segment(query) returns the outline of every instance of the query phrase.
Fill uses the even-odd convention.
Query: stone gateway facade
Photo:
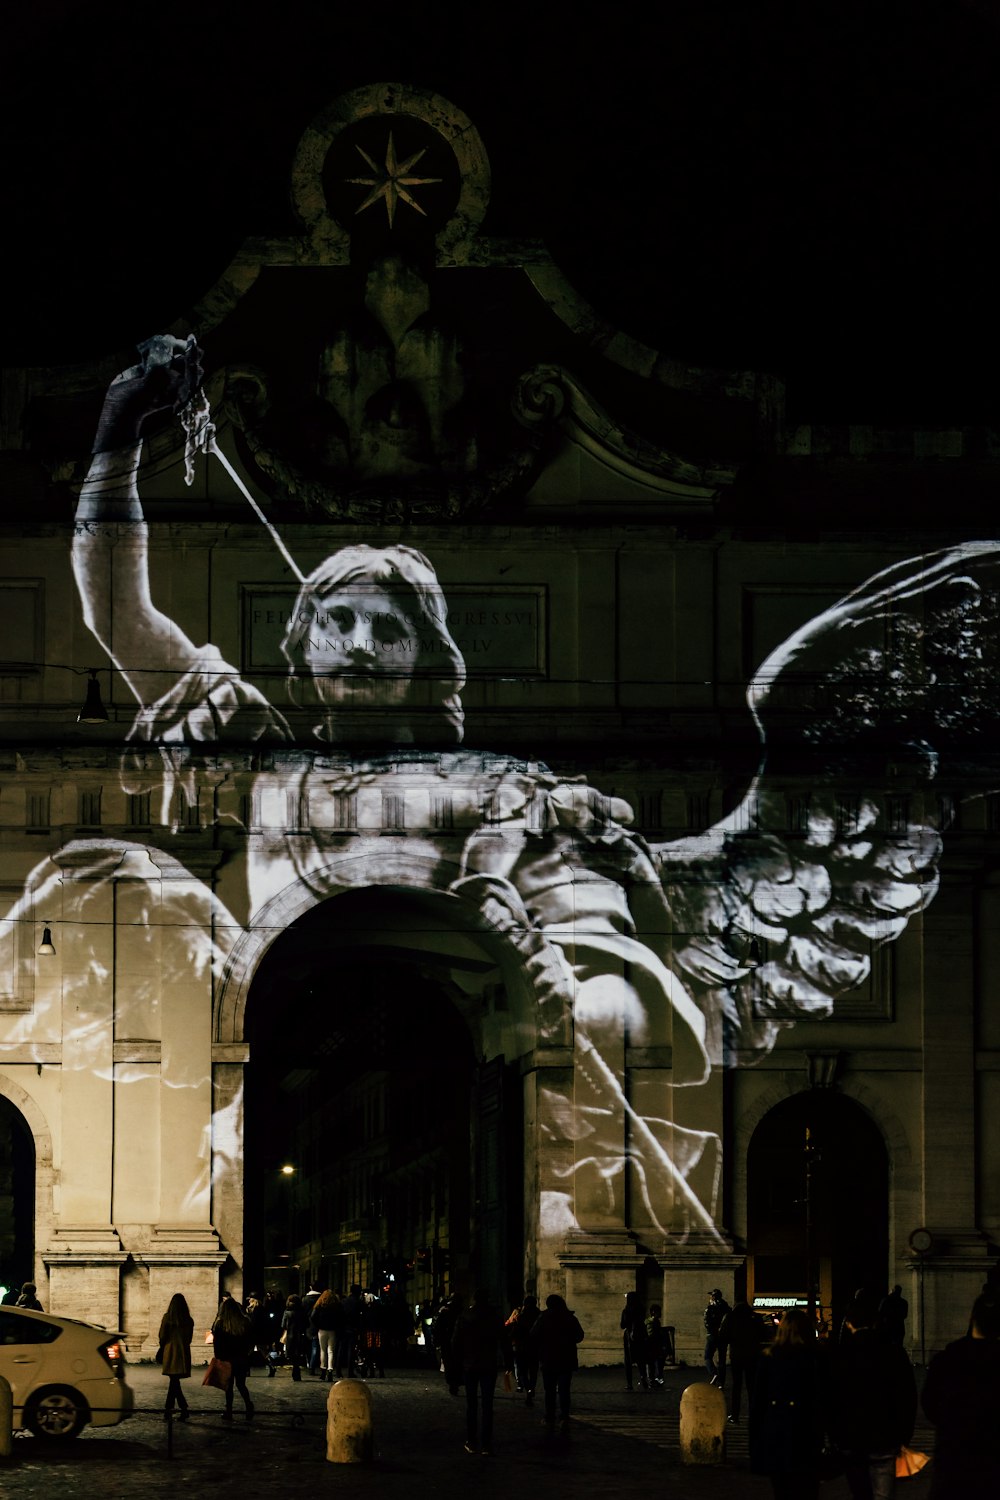
[[[949,466],[956,483],[980,483],[946,433],[785,430],[778,383],[746,372],[692,371],[597,323],[540,244],[487,234],[491,169],[473,121],[446,99],[414,84],[377,82],[334,100],[303,137],[292,170],[296,233],[250,241],[190,315],[109,365],[7,372],[7,448],[29,453],[27,413],[49,402],[98,427],[93,457],[48,440],[46,506],[0,529],[0,1271],[7,1284],[33,1276],[46,1308],[124,1329],[132,1353],[151,1353],[161,1310],[178,1290],[207,1329],[222,1289],[390,1283],[415,1302],[485,1282],[499,1300],[560,1290],[586,1327],[585,1361],[616,1362],[625,1292],[662,1302],[681,1358],[698,1361],[709,1289],[774,1307],[811,1300],[831,1327],[858,1286],[904,1288],[909,1349],[923,1358],[958,1334],[997,1261],[1000,1020],[992,985],[1000,957],[1000,791],[995,697],[1000,541],[955,521],[885,534],[862,514]],[[737,517],[740,485],[763,464],[786,504],[765,527]],[[822,492],[833,522],[811,537],[787,518]]]

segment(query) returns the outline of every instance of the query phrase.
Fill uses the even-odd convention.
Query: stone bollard
[[[12,1457],[13,1449],[13,1435],[12,1430],[13,1412],[12,1389],[6,1378],[0,1375],[0,1459]]]
[[[361,1380],[347,1379],[336,1382],[332,1387],[327,1398],[327,1461],[334,1463],[355,1463],[370,1462],[374,1455],[371,1393]]]
[[[724,1439],[726,1416],[726,1401],[722,1391],[706,1382],[689,1385],[683,1392],[680,1403],[680,1442],[682,1462],[686,1464],[721,1464],[724,1459]]]

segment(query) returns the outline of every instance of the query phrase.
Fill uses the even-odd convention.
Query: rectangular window
[[[50,822],[50,791],[31,791],[27,793],[26,802],[26,825],[29,831],[44,832],[49,830]]]
[[[809,817],[810,799],[808,794],[802,795],[788,795],[787,800],[787,826],[790,833],[804,835],[809,832]]]
[[[858,832],[860,821],[860,797],[846,796],[839,799],[837,807],[837,830],[840,835],[852,836]]]
[[[255,813],[253,793],[249,792],[242,792],[239,799],[239,812],[240,820],[244,828],[248,830],[257,824]]]
[[[101,823],[101,803],[102,793],[101,788],[95,789],[80,789],[78,795],[78,825],[85,827],[99,827]]]
[[[151,823],[151,794],[147,792],[129,794],[127,800],[127,821],[130,826],[137,827],[148,827]]]
[[[453,800],[450,794],[432,794],[431,799],[431,813],[432,827],[437,830],[451,830],[454,826]]]
[[[638,797],[639,826],[643,829],[653,830],[662,828],[662,795],[660,790],[640,791]]]
[[[494,791],[482,797],[481,808],[481,820],[487,827],[498,827],[500,820],[500,806],[499,799]]]
[[[985,799],[985,817],[986,827],[989,832],[994,834],[1000,832],[1000,793],[988,793]]]
[[[357,794],[353,792],[335,792],[333,796],[333,808],[334,826],[339,829],[346,830],[352,830],[357,828]]]
[[[894,795],[887,798],[886,805],[886,823],[888,832],[895,834],[905,834],[908,827],[910,815],[910,802],[907,796]]]
[[[299,786],[286,791],[286,815],[288,828],[298,830],[305,829],[310,826],[310,814],[309,795],[305,787]]]
[[[708,792],[687,794],[687,826],[690,831],[701,831],[709,827],[711,821],[710,816],[710,798]]]
[[[382,825],[384,831],[401,831],[405,829],[405,798],[402,792],[382,792]]]

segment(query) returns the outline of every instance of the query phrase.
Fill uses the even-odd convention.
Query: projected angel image
[[[942,829],[930,788],[940,756],[995,722],[997,543],[973,543],[890,567],[812,620],[762,663],[749,685],[748,704],[760,732],[761,764],[738,807],[724,820],[691,837],[653,845],[634,832],[628,803],[531,763],[463,750],[463,656],[448,630],[446,601],[430,560],[409,546],[346,546],[304,576],[276,537],[301,586],[282,642],[290,700],[310,712],[297,749],[289,718],[210,644],[196,645],[151,597],[146,530],[137,485],[143,431],[152,416],[181,413],[196,447],[214,447],[195,342],[160,338],[110,387],[78,511],[72,561],[87,624],[139,701],[129,742],[162,751],[168,803],[191,773],[190,747],[273,747],[343,757],[298,770],[316,826],[246,852],[247,924],[290,883],[303,882],[319,900],[339,889],[328,871],[336,837],[320,808],[344,789],[390,774],[378,757],[391,751],[393,777],[436,754],[436,774],[455,796],[455,826],[467,830],[446,884],[515,947],[537,997],[539,1038],[572,1045],[572,1083],[542,1091],[556,1168],[543,1191],[542,1228],[554,1233],[618,1218],[630,1173],[649,1224],[666,1236],[717,1235],[717,1140],[691,1103],[713,1069],[760,1057],[795,1018],[829,1016],[839,995],[866,979],[876,947],[895,938],[935,894]],[[639,1097],[631,1090],[625,1048],[655,1049],[670,1061]],[[787,725],[781,695],[807,678],[821,703],[802,728]],[[799,827],[789,832],[785,786],[806,767],[813,787]],[[913,792],[904,814],[887,819],[883,792],[888,773]],[[843,788],[850,785],[853,805],[845,818]]]

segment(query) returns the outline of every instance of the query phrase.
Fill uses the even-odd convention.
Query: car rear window
[[[22,1316],[13,1311],[3,1310],[0,1314],[0,1346],[51,1342],[58,1338],[62,1330],[59,1325],[42,1320]]]

